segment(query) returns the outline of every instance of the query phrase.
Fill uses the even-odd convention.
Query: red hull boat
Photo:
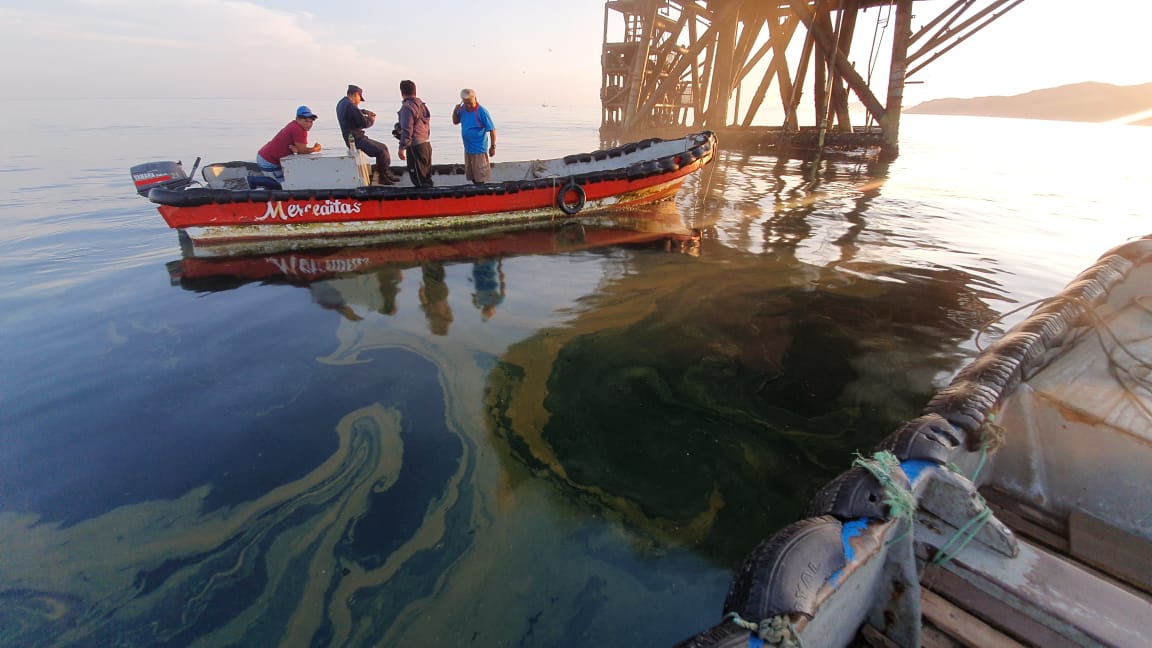
[[[234,162],[206,165],[202,182],[188,176],[178,162],[153,162],[131,168],[137,191],[159,205],[158,209],[168,225],[178,231],[189,256],[227,256],[242,252],[261,252],[402,240],[440,231],[475,234],[546,226],[571,221],[590,227],[633,227],[638,219],[634,208],[673,197],[687,177],[712,162],[716,148],[715,134],[707,131],[672,140],[650,139],[594,152],[553,159],[494,163],[491,183],[473,184],[465,179],[462,165],[434,165],[432,187],[413,187],[402,169],[394,169],[402,181],[392,185],[371,185],[365,159],[357,152],[285,157],[283,181],[275,182],[252,163]]]

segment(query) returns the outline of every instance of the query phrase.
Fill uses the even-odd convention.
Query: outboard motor
[[[140,164],[131,167],[130,172],[138,194],[146,198],[150,190],[156,188],[182,189],[188,186],[193,180],[184,170],[180,161],[163,161]]]

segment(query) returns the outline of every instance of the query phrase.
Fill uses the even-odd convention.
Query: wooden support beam
[[[731,3],[737,11],[716,18],[713,26],[717,28],[717,39],[714,52],[714,60],[708,107],[705,114],[705,127],[721,128],[727,125],[728,105],[731,94],[737,39],[739,7],[743,6],[739,3]]]
[[[740,27],[738,40],[734,54],[734,63],[738,64],[742,61],[748,61],[751,52],[764,26],[765,21],[763,12],[758,5],[745,5],[738,22]],[[747,62],[741,68],[733,73],[728,91],[729,97],[735,91],[735,102],[732,123],[739,122],[740,103],[742,83],[751,67]],[[766,50],[762,46],[761,51]]]
[[[739,82],[746,78],[760,62],[768,52],[775,50],[775,44],[770,36],[757,50],[755,54],[748,58],[741,69],[736,76]],[[772,19],[767,18],[762,22],[767,23]]]
[[[845,0],[842,4],[840,38],[836,49],[847,59],[850,55],[852,42],[854,38],[859,10],[859,0]],[[848,105],[848,94],[844,87],[842,76],[838,72],[833,79],[832,92],[832,107],[835,113],[838,130],[845,132],[852,132],[851,117]]]
[[[802,94],[802,90],[808,67],[814,48],[815,36],[810,28],[806,36],[798,66],[797,74],[793,84],[791,94],[786,109],[786,116],[785,131],[794,132],[799,131],[799,123],[797,111]]]
[[[1014,2],[1013,7],[1023,0],[996,0],[989,5],[954,28],[951,23],[960,18],[966,8],[958,13],[934,34],[929,39],[919,50],[909,55],[908,61],[909,65],[922,57],[928,52],[944,43],[956,34],[960,34],[983,18],[1008,2]],[[976,32],[984,26],[987,22],[977,28]],[[999,15],[993,15],[994,20]]]
[[[689,20],[688,24],[691,46],[678,63],[672,67],[635,113],[625,121],[624,128],[634,128],[640,124],[641,116],[650,114],[659,97],[666,95],[688,69],[689,65],[693,65],[694,88],[693,99],[695,113],[694,126],[702,126],[710,101],[710,94],[704,91],[710,84],[713,55],[717,33],[717,23],[715,19],[702,34],[696,35],[696,20]],[[717,18],[722,19],[735,14],[736,4],[725,5]],[[696,64],[701,52],[705,52],[705,60],[702,67],[704,74],[698,74]]]
[[[831,20],[831,9],[823,9],[824,0],[816,0],[814,7],[814,28],[817,32],[816,46],[814,51],[813,88],[814,113],[816,117],[817,125],[823,128],[826,122],[828,97],[830,93],[829,84],[829,78],[833,76],[832,62],[836,51],[834,44],[835,35],[826,43],[818,35],[822,33],[834,34]]]
[[[911,35],[912,0],[897,0],[887,97],[886,109],[880,113],[875,113],[884,135],[884,143],[881,153],[881,160],[894,160],[899,154],[899,128],[906,68],[907,45]]]
[[[750,57],[751,52],[764,26],[767,17],[757,5],[745,6],[745,11],[741,13],[739,23],[742,27],[735,53],[735,62],[745,61],[744,65],[733,76],[733,87],[737,86],[746,76],[766,50],[768,46],[761,47],[757,57]]]
[[[642,81],[647,67],[648,55],[651,38],[652,20],[656,11],[654,7],[648,7],[644,14],[635,14],[641,20],[639,37],[636,50],[633,54],[632,69],[630,74],[631,82],[627,87],[628,95],[625,110],[625,119],[627,123],[637,113],[641,97]]]
[[[852,90],[869,111],[881,121],[884,117],[887,111],[871,91],[866,82],[855,70],[845,57],[838,53],[834,58],[834,63]],[[790,0],[790,6],[825,51],[836,51],[832,34],[821,30],[817,24],[814,16],[804,0]],[[904,79],[901,74],[901,84]],[[906,0],[897,0],[898,3]]]
[[[944,20],[948,21],[943,28],[946,30],[958,14],[956,12],[962,13],[976,0],[957,0],[953,4],[946,9],[910,37],[909,46],[931,31]]]
[[[700,123],[703,113],[703,105],[702,100],[700,67],[694,59],[699,55],[693,53],[694,48],[690,48],[689,53],[685,55],[683,63],[685,65],[692,61],[690,79],[692,91],[693,113],[691,122],[694,126]],[[689,43],[697,43],[697,20],[693,19],[688,21]],[[680,79],[680,74],[675,76]]]
[[[1012,4],[1003,11],[992,16],[963,36],[957,37],[956,41],[952,43],[932,56],[927,60],[911,69],[906,76],[910,76],[972,36],[1013,8],[1019,5],[1024,0],[1012,0]],[[1010,0],[1001,0],[998,5]],[[922,55],[919,52],[917,56]]]
[[[766,22],[769,30],[769,39],[766,45],[772,45],[773,55],[769,65],[769,70],[762,80],[748,108],[742,126],[746,128],[750,127],[764,100],[774,77],[777,81],[780,91],[781,103],[786,109],[788,100],[791,95],[791,80],[787,67],[786,50],[798,23],[794,18],[778,13],[769,17]],[[779,22],[783,16],[783,25]]]
[[[776,71],[776,77],[781,100],[781,104],[785,112],[785,128],[787,128],[787,119],[793,88],[794,81],[788,67],[787,54],[787,48],[794,36],[799,21],[792,16],[784,14],[784,24],[774,22],[769,25],[771,36],[779,45],[774,52],[772,64]]]

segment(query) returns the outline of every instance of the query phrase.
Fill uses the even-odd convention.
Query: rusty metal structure
[[[840,149],[876,148],[881,159],[895,159],[899,150],[899,126],[904,87],[917,72],[1006,13],[1024,0],[956,0],[952,2],[916,3],[916,10],[936,13],[913,32],[913,0],[609,0],[605,2],[601,98],[602,108],[601,139],[616,142],[640,134],[662,135],[706,128],[717,131],[725,143],[743,142],[793,153]],[[853,44],[867,43],[870,30],[872,43],[862,70],[854,62]],[[877,62],[886,58],[888,64],[882,93],[872,88]],[[805,87],[810,89],[812,124],[801,125]],[[780,111],[773,113],[769,107],[778,95]],[[876,25],[867,30],[862,16]]]

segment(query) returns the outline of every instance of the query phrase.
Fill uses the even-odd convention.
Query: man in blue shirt
[[[474,89],[464,89],[460,92],[461,102],[454,109],[452,115],[453,124],[460,124],[465,151],[465,172],[466,178],[476,184],[481,184],[491,180],[491,168],[490,157],[495,155],[496,137],[495,128],[488,111],[479,105]]]

